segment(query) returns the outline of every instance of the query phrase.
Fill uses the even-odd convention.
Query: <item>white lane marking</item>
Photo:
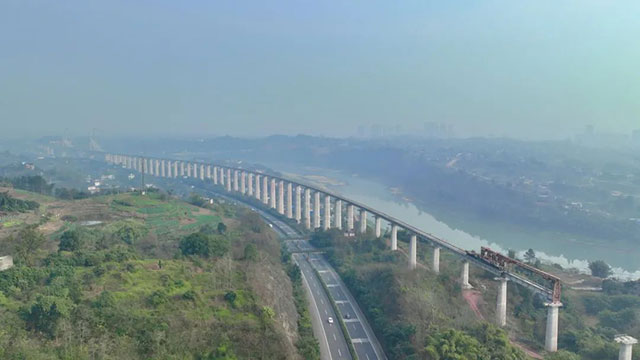
[[[338,349],[338,353],[341,358],[342,355],[340,349]]]
[[[365,353],[365,355],[367,359],[367,360],[371,360],[370,359],[367,353]]]
[[[322,298],[321,300],[320,300],[323,305],[324,305],[324,302]]]
[[[337,338],[335,334],[333,334],[334,340],[335,341],[337,341]]]
[[[328,314],[326,308],[324,311],[326,316]]]

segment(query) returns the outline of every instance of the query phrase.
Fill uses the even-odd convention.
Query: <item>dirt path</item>
[[[469,305],[472,310],[475,314],[477,318],[484,321],[485,319],[478,306],[478,303],[482,296],[480,292],[476,290],[470,289],[472,290],[463,290],[463,297]]]

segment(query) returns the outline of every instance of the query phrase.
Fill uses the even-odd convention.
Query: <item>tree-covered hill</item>
[[[0,359],[303,359],[303,354],[314,353],[316,343],[298,335],[299,317],[292,284],[280,260],[280,245],[275,236],[254,213],[223,203],[215,203],[204,208],[196,207],[158,192],[143,195],[129,193],[72,201],[52,200],[44,205],[44,222],[20,224],[11,235],[0,238],[4,250],[14,256],[15,266],[0,275]],[[195,238],[198,248],[208,251],[192,251]]]

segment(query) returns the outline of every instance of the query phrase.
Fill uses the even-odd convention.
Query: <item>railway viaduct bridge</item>
[[[469,289],[469,265],[473,265],[495,274],[499,288],[496,309],[496,322],[505,327],[507,315],[507,282],[511,282],[529,289],[549,300],[545,303],[548,308],[546,327],[545,348],[548,352],[557,352],[558,324],[558,313],[561,306],[560,297],[560,283],[558,278],[483,247],[480,254],[462,249],[440,238],[366,205],[349,199],[339,194],[278,176],[254,170],[227,165],[107,153],[103,157],[108,163],[152,176],[168,178],[192,178],[210,182],[224,187],[226,191],[257,199],[280,214],[303,224],[309,230],[319,228],[327,229],[334,228],[365,233],[371,218],[376,237],[382,237],[383,222],[390,231],[390,242],[391,250],[398,250],[398,231],[403,230],[410,234],[408,264],[409,269],[415,269],[417,265],[417,249],[418,243],[433,247],[431,266],[433,272],[438,273],[440,269],[440,251],[445,250],[459,257],[463,261],[459,279],[462,289]],[[532,280],[522,274],[533,274],[538,281]]]

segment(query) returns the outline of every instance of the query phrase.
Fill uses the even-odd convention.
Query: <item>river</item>
[[[525,231],[505,224],[489,224],[469,219],[462,219],[450,213],[444,216],[435,211],[431,213],[419,208],[408,199],[393,193],[390,188],[381,183],[338,171],[327,169],[294,167],[289,164],[265,164],[292,177],[318,175],[326,177],[328,181],[315,180],[337,193],[380,210],[405,222],[448,241],[461,248],[478,251],[483,245],[506,254],[507,249],[513,249],[521,256],[528,248],[534,248],[537,257],[543,261],[554,263],[588,272],[588,262],[599,258],[612,265],[614,276],[626,280],[634,280],[640,278],[640,268],[639,263],[640,253],[636,246],[620,244],[613,245],[597,239],[576,239],[570,235],[558,233]]]

